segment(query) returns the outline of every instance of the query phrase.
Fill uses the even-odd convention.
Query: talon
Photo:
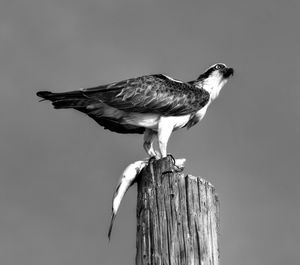
[[[179,173],[179,172],[183,172],[184,168],[182,168],[178,167],[175,163],[174,166],[174,172]]]
[[[177,166],[176,164],[176,160],[172,154],[167,154],[167,156],[171,157],[173,164],[172,171],[168,171],[167,173],[174,173],[174,172],[176,173],[183,172],[184,168],[182,167]]]
[[[151,156],[148,161],[148,164],[150,164],[154,162],[156,159],[157,161],[156,156]]]
[[[171,157],[172,160],[174,165],[176,165],[176,160],[172,154],[167,154],[167,158],[168,156]]]

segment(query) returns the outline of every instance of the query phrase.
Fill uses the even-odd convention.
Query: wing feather
[[[123,123],[122,122],[122,116],[127,112],[149,113],[158,114],[166,116],[177,116],[189,114],[193,114],[206,105],[209,99],[209,95],[206,91],[191,84],[178,81],[171,79],[164,75],[149,75],[91,88],[67,92],[58,93],[54,93],[47,91],[40,91],[36,94],[46,100],[50,100],[55,108],[73,108],[88,115],[105,128],[118,133],[143,133],[145,128]]]
[[[108,105],[124,111],[132,112],[149,113],[178,116],[193,113],[205,106],[209,99],[209,93],[203,89],[194,86],[188,83],[184,83],[171,79],[163,75],[149,75],[135,78],[134,78],[104,86],[100,86],[92,88],[87,88],[82,91],[86,97],[102,102]]]

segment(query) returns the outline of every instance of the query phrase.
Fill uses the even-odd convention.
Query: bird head
[[[234,69],[226,66],[226,65],[222,63],[218,63],[209,67],[205,72],[200,75],[195,83],[196,86],[204,89],[209,92],[212,100],[213,100],[218,96],[220,91],[222,88],[227,82],[229,78],[233,75],[234,71]]]

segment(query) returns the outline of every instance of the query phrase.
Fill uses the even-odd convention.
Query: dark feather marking
[[[209,93],[203,89],[195,86],[193,82],[187,83],[183,83],[172,80],[165,75],[158,74],[154,75],[149,75],[130,79],[106,85],[80,90],[61,93],[54,93],[47,91],[41,91],[36,94],[46,100],[50,100],[55,108],[73,108],[88,115],[95,120],[98,124],[111,131],[119,133],[135,133],[140,134],[144,133],[144,128],[122,123],[121,117],[112,115],[111,117],[102,116],[104,106],[106,105],[125,112],[149,113],[160,114],[166,116],[177,116],[195,113],[207,104],[209,100]]]
[[[163,75],[149,75],[136,78],[130,79],[125,82],[123,81],[106,86],[106,90],[104,86],[99,86],[99,89],[96,88],[86,89],[83,92],[88,98],[102,101],[110,106],[129,112],[150,113],[179,116],[192,113],[197,111],[207,104],[209,97],[209,93],[188,83],[177,82],[170,79]]]

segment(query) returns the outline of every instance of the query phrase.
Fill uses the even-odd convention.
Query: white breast
[[[125,123],[137,126],[142,127],[148,128],[157,131],[158,129],[158,124],[161,118],[163,118],[165,122],[169,122],[172,127],[176,130],[176,129],[184,127],[186,125],[190,118],[190,114],[181,116],[167,116],[169,117],[162,116],[158,114],[152,114],[144,113],[146,114],[140,113],[128,113],[123,119]]]
[[[133,112],[131,113],[127,113],[126,115],[123,119],[124,122],[128,124],[137,126],[142,127],[153,129],[157,129],[158,123],[160,117],[161,116],[157,114],[141,113],[137,113]]]

